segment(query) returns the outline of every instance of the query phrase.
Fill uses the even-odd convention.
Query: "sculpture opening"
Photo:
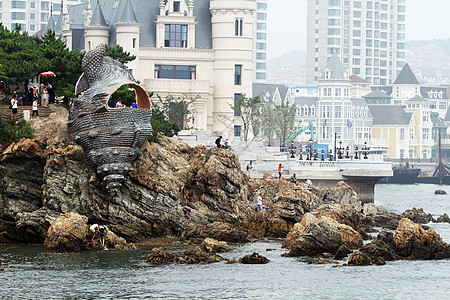
[[[129,82],[121,85],[108,97],[107,101],[108,107],[116,107],[111,105],[112,103],[115,104],[120,98],[124,104],[129,108],[135,99],[139,109],[151,109],[151,103],[150,98],[147,91],[143,87],[138,84],[133,82]],[[133,90],[128,93],[124,92],[129,89]]]

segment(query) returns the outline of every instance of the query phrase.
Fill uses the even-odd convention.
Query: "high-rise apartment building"
[[[267,4],[268,0],[257,0],[256,21],[255,19],[254,26],[255,26],[254,31],[256,35],[255,38],[255,46],[254,44],[255,51],[254,82],[266,82],[267,78]]]
[[[327,64],[328,59],[333,53],[337,53],[344,65],[349,69],[351,74],[357,75],[374,85],[382,85],[391,84],[397,76],[405,63],[405,36],[406,0],[308,0],[307,13],[307,84],[315,84],[321,71]]]
[[[7,29],[14,30],[17,24],[21,26],[22,31],[26,31],[31,35],[47,26],[50,15],[52,13],[55,20],[59,17],[61,10],[61,5],[64,5],[67,10],[70,6],[89,1],[87,0],[52,0],[54,1],[46,0],[0,0],[0,21]]]

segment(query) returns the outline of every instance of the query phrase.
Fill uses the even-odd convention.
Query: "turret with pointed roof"
[[[136,17],[135,12],[131,4],[130,0],[125,0],[125,5],[123,8],[123,10],[116,22],[116,24],[138,24],[137,18]]]
[[[319,79],[344,79],[348,80],[348,72],[341,62],[336,52],[335,51],[329,59],[327,65],[323,70],[321,75]]]
[[[108,27],[107,23],[106,22],[100,5],[98,0],[97,0],[97,4],[94,10],[91,20],[89,24],[89,27]]]
[[[54,32],[55,30],[55,22],[53,16],[53,9],[51,5],[51,10],[49,19],[46,27],[46,31],[51,30]]]
[[[403,67],[401,71],[397,77],[393,84],[413,84],[418,85],[420,84],[417,79],[410,67],[408,63],[406,63]]]

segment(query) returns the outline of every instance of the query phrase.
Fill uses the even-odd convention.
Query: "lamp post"
[[[302,149],[303,151],[302,146],[301,144],[299,147],[299,160],[303,160],[302,153]]]
[[[294,142],[292,140],[290,147],[289,146],[289,151],[291,154],[291,158],[295,158],[296,146],[294,146]]]
[[[336,142],[337,138],[337,134],[335,131],[334,136],[334,161],[336,161],[337,146]]]
[[[310,139],[308,142],[308,151],[309,149],[307,156],[307,160],[311,160],[313,159],[312,146],[313,141]],[[309,158],[308,156],[309,154]]]
[[[367,146],[367,142],[368,141],[364,142],[364,150],[363,148],[364,152],[363,151],[364,156],[363,159],[368,159],[368,156],[367,158],[369,148]]]
[[[358,146],[355,146],[355,159],[358,159]]]

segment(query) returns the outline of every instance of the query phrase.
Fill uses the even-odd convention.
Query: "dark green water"
[[[280,257],[286,251],[281,248],[281,239],[240,245],[232,245],[233,252],[221,255],[227,258],[238,258],[255,251],[269,258],[271,263],[264,265],[246,265],[219,263],[208,265],[184,265],[152,266],[144,262],[151,248],[142,248],[130,251],[109,251],[66,253],[43,250],[41,246],[17,245],[0,245],[0,267],[5,268],[0,274],[0,299],[302,299],[448,299],[450,294],[450,261],[402,261],[390,262],[384,266],[352,267],[334,268],[330,265],[308,265],[302,259]],[[450,196],[434,196],[435,185],[381,185],[376,187],[376,204],[385,206],[394,211],[401,212],[414,206],[423,207],[432,213],[441,214],[450,211]],[[431,224],[446,241],[450,241],[450,224]],[[275,251],[266,251],[269,247]]]

